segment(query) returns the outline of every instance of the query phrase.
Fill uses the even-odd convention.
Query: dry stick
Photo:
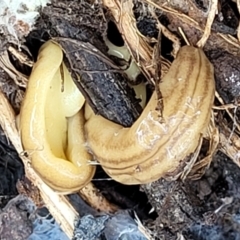
[[[186,44],[190,46],[191,45],[184,32],[181,27],[178,27],[178,30],[184,40]]]
[[[232,120],[234,124],[233,127],[234,127],[235,125],[239,132],[240,130],[240,126],[239,125],[235,120],[235,118],[229,110],[227,107],[226,109],[225,109],[229,116]],[[219,102],[223,105],[225,104],[223,100],[220,96],[217,91],[215,91],[215,95]]]
[[[180,41],[177,36],[176,36],[171,32],[162,24],[159,21],[158,23],[163,34],[163,35],[173,42],[173,49],[172,54],[175,59],[177,54],[177,53],[181,47],[181,45]]]
[[[135,222],[136,222],[138,226],[138,230],[145,236],[147,240],[154,240],[154,238],[152,236],[152,232],[148,229],[146,229],[143,225],[135,212],[134,213]]]
[[[11,106],[2,91],[0,89],[0,124],[3,129],[6,136],[10,140],[17,151],[24,164],[26,176],[31,180],[33,184],[37,186],[39,189],[46,206],[50,212],[59,224],[63,230],[67,235],[70,239],[73,235],[74,225],[74,220],[79,216],[63,195],[60,195],[47,186],[35,172],[31,167],[30,161],[27,157],[22,154],[24,151],[21,142],[20,136],[18,131],[16,127],[15,116],[14,112]]]
[[[165,3],[161,6],[157,4],[150,0],[145,0],[143,1],[157,8],[158,9],[162,10],[163,12],[167,12],[175,15],[181,18],[181,17],[185,17],[183,18],[190,20],[188,21],[192,22],[195,27],[198,26],[199,28],[199,23],[185,14],[182,13],[177,11],[178,10],[173,9],[169,7],[163,5],[167,5]]]
[[[163,35],[167,38],[172,41],[173,45],[173,52],[172,50],[171,54],[175,59],[177,54],[177,53],[181,47],[181,43],[179,38],[164,26],[158,19],[158,17],[157,17],[155,12],[151,12],[152,16],[157,20],[157,26],[159,30],[160,31],[161,31]],[[159,57],[159,59],[161,55],[160,53]],[[159,43],[159,40],[158,41]]]
[[[239,25],[237,29],[237,36],[239,43],[240,41],[240,22],[239,20]],[[240,12],[239,13],[240,15]]]
[[[218,0],[211,0],[211,3],[209,13],[207,18],[207,22],[205,28],[204,33],[201,39],[198,41],[197,46],[199,47],[203,47],[205,44],[210,35],[211,31],[211,27],[214,20],[215,16],[217,12]]]
[[[143,0],[147,3],[157,8],[158,9],[162,10],[164,12],[169,13],[178,17],[178,18],[184,20],[182,21],[187,21],[191,22],[193,27],[202,32],[204,32],[204,29],[201,27],[200,27],[199,23],[187,15],[174,9],[168,7],[163,4],[161,5],[163,6],[158,5],[152,1],[150,0]],[[223,34],[221,33],[217,33],[218,36],[222,38],[229,43],[235,46],[236,47],[240,48],[240,46],[237,42],[236,44],[236,39],[230,35]]]
[[[0,68],[4,69],[7,73],[13,80],[17,86],[25,88],[27,84],[27,77],[23,74],[18,71],[12,64],[9,58],[7,51],[4,51],[0,56]]]
[[[168,7],[163,4],[162,5],[162,6],[157,5],[157,4],[150,0],[145,0],[143,1],[157,8],[158,9],[162,10],[164,12],[174,15],[179,19],[180,19],[185,22],[191,22],[192,25],[191,26],[202,32],[204,32],[204,30],[199,24],[199,23],[187,15],[183,13]],[[238,48],[240,48],[240,45],[237,41],[236,43],[236,39],[230,35],[228,35],[220,33],[216,33],[217,36],[222,38],[223,39],[227,42]]]
[[[236,104],[235,103],[232,103],[228,104],[224,104],[220,106],[213,106],[213,109],[218,110],[223,110],[235,108],[240,107],[240,103]]]
[[[237,31],[237,36],[239,43],[240,41],[240,22],[239,20],[239,25]],[[236,0],[236,2],[239,14],[240,14],[240,0]]]
[[[219,150],[225,154],[232,159],[234,163],[236,163],[239,168],[240,166],[240,150],[239,152],[240,147],[239,136],[223,128],[222,131],[224,132],[220,131],[220,141],[221,147]],[[232,135],[230,140],[229,136],[230,136],[231,134]],[[227,134],[229,135],[228,137]]]
[[[240,45],[237,39],[230,35],[226,35],[219,33],[216,34],[219,36],[227,42],[232,45],[238,48],[240,48]]]
[[[27,55],[22,52],[21,52],[17,50],[11,46],[9,46],[8,49],[9,52],[18,59],[21,63],[26,65],[30,67],[33,67],[33,61],[31,61]]]

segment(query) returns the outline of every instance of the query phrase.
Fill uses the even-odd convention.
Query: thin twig
[[[238,130],[239,132],[240,130],[240,126],[239,125],[235,120],[235,118],[229,110],[227,107],[226,109],[225,109],[229,116],[232,120],[234,124]],[[225,104],[223,100],[220,96],[217,91],[215,91],[215,95],[219,102],[223,105]]]
[[[209,11],[206,24],[205,28],[204,33],[201,39],[198,41],[197,46],[202,48],[205,44],[209,37],[211,32],[211,27],[214,20],[215,16],[217,12],[218,2],[218,0],[211,0],[210,10]]]

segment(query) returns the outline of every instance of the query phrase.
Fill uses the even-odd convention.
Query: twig
[[[181,47],[181,45],[180,41],[177,36],[176,36],[171,32],[162,24],[160,23],[162,22],[158,22],[158,24],[164,36],[166,37],[173,42],[173,49],[172,54],[174,58],[176,57],[177,53]]]
[[[218,0],[211,0],[211,2],[210,9],[208,14],[207,21],[205,28],[204,33],[201,39],[198,41],[197,46],[202,48],[205,44],[209,37],[211,32],[211,27],[214,20],[215,16],[217,12]]]
[[[239,25],[237,31],[237,36],[239,43],[240,41],[240,22],[239,20]],[[240,0],[236,0],[236,2],[239,14],[240,14]]]
[[[240,130],[240,126],[239,125],[235,120],[235,118],[229,110],[230,109],[226,108],[225,109],[229,116],[232,120],[234,124],[238,130],[239,132]],[[222,105],[224,105],[224,101],[223,100],[220,96],[217,91],[215,91],[215,95],[216,97]],[[237,107],[236,105],[235,107]]]
[[[186,36],[181,27],[178,27],[178,29],[181,35],[188,46],[190,46],[191,45]]]

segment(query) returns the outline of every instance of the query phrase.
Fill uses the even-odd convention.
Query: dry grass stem
[[[201,39],[198,41],[197,46],[202,48],[205,44],[209,37],[211,32],[211,27],[214,20],[215,16],[217,12],[218,2],[218,0],[209,0],[211,1],[210,8],[208,14],[207,20],[205,28],[204,33]]]
[[[235,117],[236,116],[232,116],[234,115],[229,111],[229,108],[227,108],[225,109],[227,113],[232,120],[234,124],[234,125],[238,130],[240,133],[240,127],[238,123],[236,122]],[[223,105],[225,104],[223,100],[220,96],[218,92],[216,90],[215,95],[215,96],[222,105]]]
[[[33,67],[33,61],[30,60],[27,55],[22,52],[21,52],[17,50],[11,46],[9,46],[8,51],[20,61],[21,63],[30,67]]]
[[[191,45],[186,36],[184,32],[180,26],[178,29],[180,33],[186,44],[190,46]]]
[[[172,53],[171,53],[174,58],[176,57],[177,53],[181,47],[181,44],[179,38],[176,36],[171,32],[162,24],[159,21],[158,23],[159,27],[161,30],[164,36],[173,42],[173,49]]]
[[[18,85],[20,87],[26,88],[27,83],[28,79],[27,76],[26,76],[18,71],[12,64],[9,58],[7,51],[4,51],[0,56],[0,68],[4,69],[5,72],[13,79],[17,86]]]
[[[240,22],[239,20],[239,25],[237,31],[237,36],[239,43],[240,41]],[[238,11],[240,15],[240,0],[236,0]]]

